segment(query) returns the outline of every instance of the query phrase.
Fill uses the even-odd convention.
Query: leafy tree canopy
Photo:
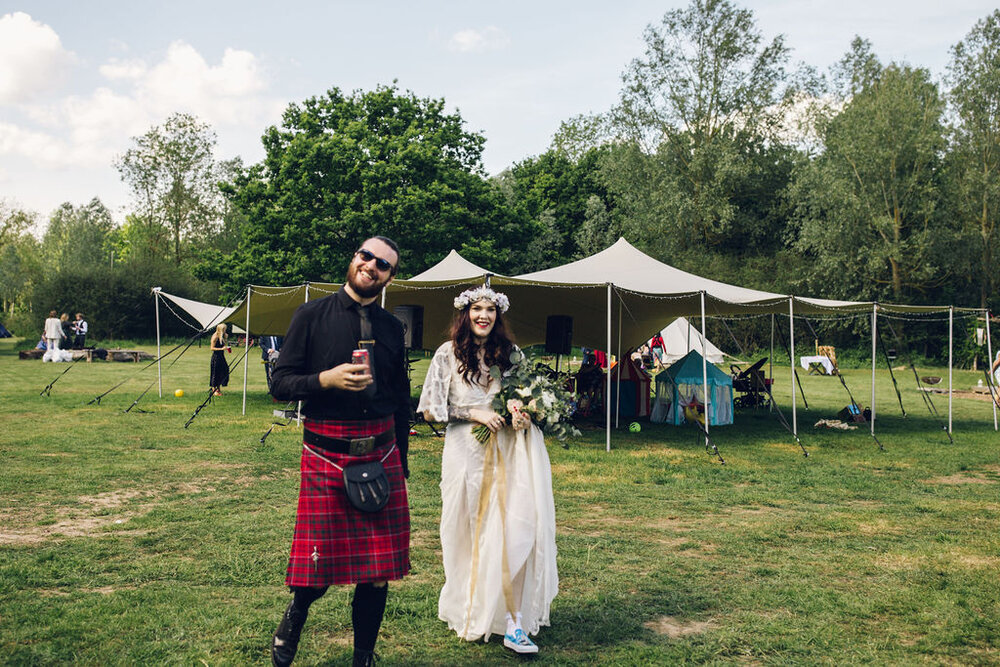
[[[366,237],[381,233],[399,242],[401,275],[411,275],[442,259],[453,246],[473,261],[490,260],[491,266],[505,261],[512,245],[502,237],[514,231],[498,209],[503,197],[483,179],[481,161],[484,137],[465,130],[460,115],[446,113],[444,100],[421,99],[392,85],[346,95],[335,87],[323,95],[287,107],[281,127],[270,127],[263,136],[266,158],[243,172],[225,192],[247,218],[237,249],[229,254],[218,253],[198,269],[201,276],[221,279],[231,292],[248,283],[291,284],[309,280],[341,280],[353,252]]]
[[[977,23],[963,41],[953,47],[949,69],[950,99],[956,117],[952,150],[948,157],[951,192],[954,196],[956,213],[961,222],[968,246],[974,249],[975,258],[970,264],[969,274],[979,294],[979,306],[986,307],[997,291],[996,263],[1000,242],[998,227],[1000,220],[1000,9],[995,11]]]
[[[175,113],[161,126],[155,126],[142,136],[133,138],[133,146],[117,159],[115,164],[123,180],[131,189],[138,205],[138,215],[149,225],[162,225],[172,236],[174,262],[179,266],[184,259],[185,241],[209,236],[219,224],[222,203],[218,182],[224,174],[214,160],[215,134],[208,125],[189,114]]]
[[[693,0],[686,8],[667,11],[659,25],[649,25],[644,35],[646,54],[632,62],[624,74],[620,103],[611,113],[606,127],[618,138],[615,159],[604,161],[604,177],[625,208],[632,234],[646,244],[674,252],[700,245],[733,252],[753,251],[744,228],[769,219],[777,192],[761,185],[779,180],[788,173],[787,157],[778,136],[787,105],[784,88],[788,50],[780,36],[766,43],[756,25],[752,12],[725,0]],[[579,121],[561,130],[559,140],[565,144],[600,129],[600,124]],[[759,237],[768,241],[776,236],[769,227]]]
[[[863,82],[840,112],[822,125],[824,153],[803,167],[789,193],[795,203],[798,232],[794,245],[813,260],[803,280],[815,293],[861,300],[922,301],[948,278],[948,268],[942,253],[953,234],[939,210],[940,160],[945,144],[943,123],[944,102],[927,70],[894,64],[874,67],[866,43],[857,40],[840,67],[856,70],[849,80]]]
[[[614,207],[612,199],[600,176],[599,165],[602,155],[610,152],[609,146],[591,148],[575,157],[556,149],[518,163],[499,177],[508,189],[507,204],[517,216],[538,226],[529,242],[527,252],[520,258],[524,271],[532,271],[547,268],[584,255],[590,251],[581,252],[577,237],[586,222],[590,219],[590,228],[586,235],[588,248],[593,247],[595,232],[602,239],[606,237],[611,224],[611,211]],[[599,230],[593,227],[598,220],[604,222],[604,228]]]
[[[75,206],[68,202],[63,203],[52,213],[42,243],[46,261],[52,268],[72,268],[78,271],[91,267],[104,264],[109,258],[108,240],[114,226],[110,212],[96,196],[87,205]]]

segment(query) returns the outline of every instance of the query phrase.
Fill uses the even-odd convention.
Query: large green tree
[[[107,264],[110,260],[110,246],[109,242],[114,226],[110,212],[96,196],[87,204],[77,207],[67,201],[59,206],[51,215],[42,243],[47,264],[54,270],[71,269],[78,272],[95,266]]]
[[[857,39],[840,66],[840,80],[848,82],[840,111],[822,120],[818,132],[824,149],[814,160],[803,166],[789,192],[798,233],[792,244],[810,259],[802,281],[814,293],[846,298],[900,301],[923,300],[946,280],[949,272],[941,254],[952,235],[939,208],[939,165],[946,141],[942,121],[944,102],[927,70],[894,64],[879,66],[867,42]]]
[[[610,212],[614,207],[613,201],[600,175],[601,156],[609,152],[609,147],[590,147],[576,156],[559,149],[552,149],[538,156],[521,161],[499,176],[508,195],[506,204],[513,214],[536,228],[526,243],[524,253],[517,256],[521,265],[513,268],[532,271],[550,267],[591,253],[594,247],[614,232]],[[589,226],[584,236],[587,249],[583,252],[577,239],[589,219]],[[605,223],[602,229],[595,228],[598,223]]]
[[[141,136],[133,138],[133,146],[116,160],[115,165],[122,179],[131,189],[138,207],[136,215],[148,225],[161,225],[171,233],[173,261],[178,265],[184,260],[186,240],[207,236],[220,224],[222,199],[218,186],[221,174],[213,156],[216,142],[215,134],[209,126],[190,114],[177,113],[170,116],[162,126],[155,126]]]
[[[996,292],[998,264],[998,223],[1000,219],[1000,10],[996,10],[977,23],[965,38],[953,47],[949,69],[950,99],[956,118],[953,144],[949,159],[957,211],[966,236],[976,249],[976,260],[972,266],[972,281],[978,288],[979,306],[986,307]]]
[[[310,280],[341,280],[352,253],[367,236],[381,233],[400,242],[402,275],[410,275],[438,261],[454,246],[471,260],[495,266],[508,260],[517,226],[503,215],[502,193],[483,178],[481,160],[484,137],[466,130],[460,115],[446,113],[444,100],[423,99],[392,86],[383,86],[371,91],[346,94],[334,87],[325,94],[288,107],[280,127],[269,127],[263,137],[266,156],[262,163],[249,167],[226,192],[247,219],[235,252],[217,255],[201,266],[198,275],[222,279],[231,292],[247,283],[286,284]]]
[[[30,232],[36,221],[36,215],[4,200],[0,200],[0,310],[7,312],[17,309],[24,310],[29,309],[31,287],[40,275],[41,259],[39,244]]]
[[[605,175],[628,214],[630,226],[650,246],[683,249],[693,245],[743,252],[747,251],[746,228],[769,223],[768,208],[776,203],[775,190],[759,186],[788,172],[787,157],[778,136],[786,109],[785,68],[788,50],[780,36],[766,43],[757,27],[752,12],[725,0],[693,0],[686,8],[667,11],[659,25],[650,25],[645,32],[645,55],[634,60],[623,75],[622,100],[610,116],[608,127],[618,140],[615,158],[605,161]],[[760,239],[774,239],[774,230],[763,230]],[[583,124],[583,130],[593,131],[593,124]]]

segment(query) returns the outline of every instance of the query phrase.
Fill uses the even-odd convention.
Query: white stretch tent
[[[389,309],[403,304],[423,307],[424,347],[433,348],[447,337],[454,296],[465,288],[486,281],[508,294],[514,307],[507,315],[521,345],[544,342],[548,315],[567,315],[573,318],[573,344],[620,352],[640,345],[670,317],[699,315],[702,337],[707,316],[786,314],[790,317],[790,354],[794,361],[794,316],[869,313],[872,324],[871,432],[874,436],[875,410],[875,330],[877,313],[949,313],[949,347],[951,351],[954,307],[840,301],[777,294],[730,285],[681,271],[643,253],[621,238],[614,245],[590,257],[555,268],[512,277],[491,274],[452,252],[440,263],[414,279],[394,281],[383,293],[383,305]],[[247,297],[225,319],[256,334],[283,334],[298,304],[337,291],[339,284],[309,283],[300,286],[278,287],[247,286]],[[796,396],[792,391],[792,433],[797,433]],[[610,405],[608,401],[606,448],[610,449]],[[951,403],[949,399],[949,433],[951,429]],[[793,361],[790,381],[795,384]],[[977,313],[981,309],[956,309]],[[698,352],[705,356],[707,346]]]

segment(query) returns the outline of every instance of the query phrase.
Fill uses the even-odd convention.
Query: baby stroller
[[[755,408],[767,405],[768,401],[769,388],[774,380],[766,377],[762,369],[767,360],[766,356],[744,370],[734,364],[730,365],[733,382],[733,391],[739,394],[734,400],[734,408]]]

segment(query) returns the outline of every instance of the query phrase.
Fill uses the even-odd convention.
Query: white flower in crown
[[[484,285],[479,287],[467,290],[454,299],[454,309],[461,310],[476,302],[482,300],[487,300],[494,304],[501,313],[507,312],[509,305],[509,299],[505,294],[496,292],[487,286]]]

